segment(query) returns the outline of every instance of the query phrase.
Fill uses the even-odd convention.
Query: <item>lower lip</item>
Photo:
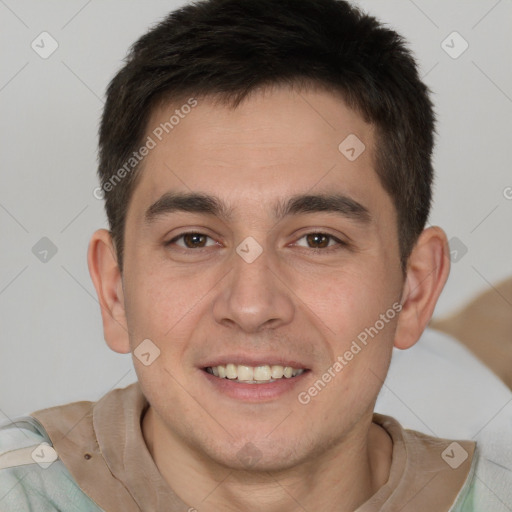
[[[304,378],[309,374],[309,370],[304,371],[303,373],[295,377],[278,379],[273,382],[258,384],[247,384],[236,382],[230,379],[217,377],[204,370],[200,371],[216,391],[235,399],[250,402],[260,402],[274,400],[291,391],[298,385],[303,382]]]

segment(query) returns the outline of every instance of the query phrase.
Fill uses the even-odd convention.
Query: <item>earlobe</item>
[[[398,320],[394,346],[400,349],[408,349],[417,342],[431,318],[436,304],[448,277],[450,269],[449,249],[446,235],[441,228],[434,226],[426,229],[421,233],[415,246],[409,258],[406,278],[402,295],[402,309]]]
[[[122,281],[122,277],[118,264],[114,245],[109,231],[101,229],[94,233],[89,244],[88,257],[89,271],[94,284],[100,305],[105,339],[108,345],[113,351],[121,353],[129,353],[130,349],[128,331],[126,319]]]

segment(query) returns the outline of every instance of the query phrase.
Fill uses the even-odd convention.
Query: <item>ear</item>
[[[109,231],[101,229],[93,233],[88,250],[88,261],[89,271],[96,290],[100,305],[105,339],[108,345],[113,351],[121,353],[130,353],[130,346],[125,311],[124,299],[121,272],[118,265],[115,248]]]
[[[436,304],[450,272],[450,254],[446,235],[441,228],[434,226],[426,229],[421,233],[408,261],[407,273],[402,292],[402,309],[398,318],[394,346],[400,349],[408,349],[417,342],[431,318]]]

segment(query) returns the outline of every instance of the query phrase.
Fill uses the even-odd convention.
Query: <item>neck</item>
[[[143,435],[149,450],[162,476],[177,495],[188,504],[204,512],[225,511],[240,511],[255,512],[263,509],[267,512],[290,512],[298,510],[320,510],[324,512],[348,512],[354,510],[370,498],[388,480],[391,461],[392,441],[383,428],[371,422],[371,414],[366,424],[361,426],[357,432],[352,431],[340,442],[325,452],[309,459],[301,465],[270,472],[240,470],[227,467],[197,453],[168,430],[150,406],[143,419],[142,424]]]

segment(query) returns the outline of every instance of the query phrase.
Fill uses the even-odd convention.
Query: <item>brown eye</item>
[[[305,236],[309,245],[313,248],[324,248],[328,246],[329,245],[329,241],[331,237],[328,235],[320,233],[313,233]]]
[[[185,245],[189,248],[204,247],[206,243],[207,236],[195,233],[184,234],[183,238]]]
[[[348,246],[347,243],[330,234],[321,232],[312,232],[301,237],[294,245],[301,247],[317,250],[322,250],[325,252],[334,251],[338,249],[342,249]]]
[[[171,240],[166,244],[167,246],[175,244],[181,247],[189,249],[196,249],[205,247],[216,244],[209,236],[204,234],[191,232],[189,233],[184,233],[178,236]]]

